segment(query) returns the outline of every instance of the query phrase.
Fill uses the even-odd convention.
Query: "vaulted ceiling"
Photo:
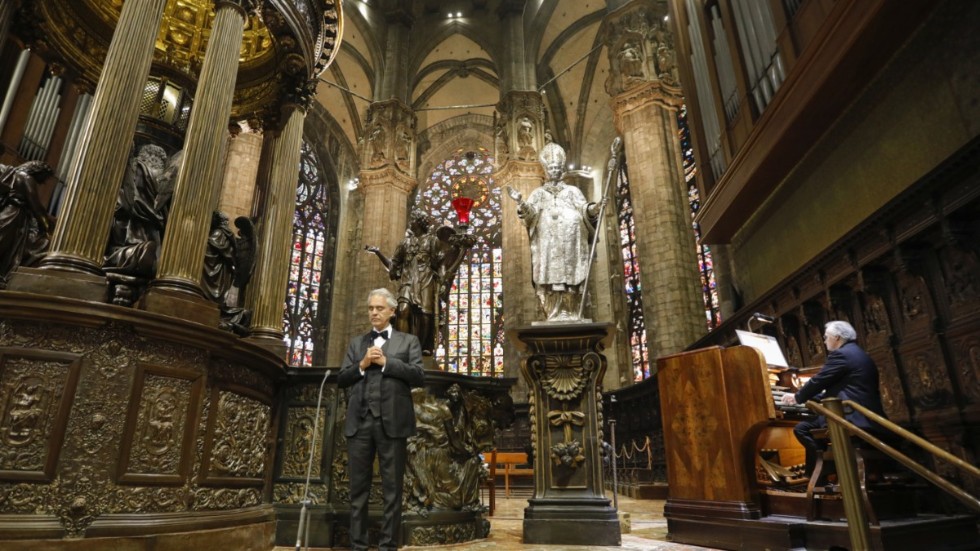
[[[316,98],[342,129],[352,148],[362,136],[365,116],[370,102],[389,99],[392,94],[381,90],[385,71],[404,71],[408,90],[401,91],[418,115],[418,132],[454,117],[469,114],[491,116],[503,93],[512,89],[542,91],[548,113],[548,125],[555,140],[569,150],[569,162],[602,165],[614,132],[609,96],[604,89],[609,64],[600,29],[608,6],[604,0],[489,0],[436,1],[432,0],[344,0],[345,28],[341,50],[332,66],[322,75]],[[406,50],[393,57],[389,26],[409,22],[408,39],[401,43]],[[501,10],[522,14],[523,37],[508,39]],[[507,74],[529,74],[528,82],[503,82]],[[505,62],[530,68],[504,71]]]

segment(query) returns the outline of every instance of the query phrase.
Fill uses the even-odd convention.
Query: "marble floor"
[[[487,539],[460,544],[423,547],[407,547],[403,549],[428,550],[477,551],[559,551],[564,550],[587,551],[593,549],[607,551],[610,547],[557,545],[522,544],[523,510],[527,505],[530,490],[519,493],[512,493],[511,497],[497,496],[494,516],[490,517],[491,527],[490,534]],[[629,516],[630,531],[622,533],[622,546],[617,549],[625,551],[701,551],[709,548],[673,543],[667,540],[667,523],[663,516],[664,500],[636,500],[621,496],[618,500],[619,511]],[[277,547],[274,551],[293,551],[294,547]]]

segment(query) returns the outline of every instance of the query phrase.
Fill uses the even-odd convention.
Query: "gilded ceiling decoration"
[[[252,118],[275,117],[280,103],[288,96],[311,93],[314,80],[333,60],[339,48],[343,28],[341,0],[237,0],[248,12],[240,53],[240,63],[233,108],[233,118]],[[26,9],[22,20],[34,31],[23,34],[33,37],[32,46],[52,64],[76,75],[76,82],[93,92],[125,0],[37,0]],[[215,12],[215,0],[167,0],[158,37],[151,76],[163,77],[192,93],[205,55]]]

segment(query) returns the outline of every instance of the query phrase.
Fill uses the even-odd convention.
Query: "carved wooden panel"
[[[197,428],[205,379],[201,372],[147,364],[138,364],[129,405],[118,469],[120,483],[155,485],[168,484],[176,485],[185,483],[190,470],[195,432]]]
[[[81,362],[80,355],[50,351],[5,347],[0,349],[0,479],[14,481],[30,481],[49,482],[53,479],[78,381]]]
[[[271,405],[256,393],[249,389],[232,385],[226,386],[214,385],[209,395],[209,408],[200,483],[204,485],[245,486],[262,486],[268,459],[268,444],[271,434]]]
[[[936,410],[953,405],[953,390],[946,368],[946,363],[936,335],[928,338],[903,344],[900,351],[903,359],[903,370],[906,377],[909,394],[908,398],[917,415],[927,411]]]
[[[281,421],[279,442],[277,449],[275,482],[273,488],[275,503],[299,504],[302,500],[306,489],[305,483],[308,467],[310,474],[309,496],[313,504],[322,505],[327,502],[327,488],[324,482],[327,460],[326,438],[333,434],[332,427],[334,420],[330,413],[338,392],[335,386],[329,386],[324,390],[318,426],[315,432],[318,393],[320,387],[316,384],[301,384],[287,389],[284,410]],[[311,445],[313,445],[313,458],[310,464]]]

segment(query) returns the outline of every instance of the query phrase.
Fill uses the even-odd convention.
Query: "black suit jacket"
[[[387,436],[393,438],[405,438],[415,434],[416,428],[411,388],[424,386],[424,378],[420,342],[414,335],[399,332],[392,329],[392,334],[382,347],[387,360],[382,373],[381,394],[382,425]],[[369,333],[351,340],[337,380],[339,388],[353,387],[350,394],[345,425],[345,436],[350,437],[356,434],[364,392],[365,378],[360,371],[359,363],[374,342]]]
[[[808,381],[796,394],[796,401],[801,404],[811,399],[816,398],[838,397],[842,400],[851,400],[880,415],[884,416],[879,390],[879,372],[874,362],[861,347],[851,340],[828,354],[826,362],[819,372]],[[846,418],[861,428],[873,430],[878,426],[863,415],[855,411],[846,414]]]

